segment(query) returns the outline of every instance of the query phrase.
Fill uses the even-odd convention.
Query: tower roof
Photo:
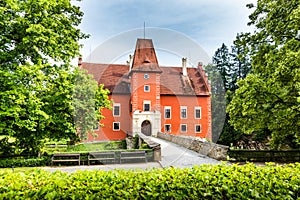
[[[132,66],[131,70],[136,71],[159,72],[161,72],[161,70],[159,67],[155,51],[152,40],[150,39],[137,39],[136,47],[135,49]]]

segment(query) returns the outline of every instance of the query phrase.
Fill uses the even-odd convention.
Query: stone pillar
[[[160,144],[158,145],[153,148],[154,160],[155,161],[161,161],[161,148]]]

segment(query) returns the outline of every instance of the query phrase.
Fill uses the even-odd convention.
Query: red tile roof
[[[161,75],[161,95],[209,95],[209,91],[206,83],[203,76],[200,72],[199,68],[187,68],[188,76],[182,76],[182,67],[160,67]],[[130,81],[128,76],[129,70],[129,65],[109,64],[99,64],[87,63],[83,62],[81,66],[82,68],[87,70],[89,74],[93,75],[95,80],[100,84],[104,84],[105,88],[109,89],[113,93],[130,94]]]
[[[94,78],[98,83],[99,84],[104,84],[104,87],[108,89],[113,93],[119,93],[130,94],[130,85],[129,80],[127,74],[129,70],[129,66],[127,65],[111,64],[100,64],[88,63],[82,62],[81,68],[87,70],[89,74],[92,74]]]
[[[158,65],[158,63],[154,47],[151,39],[137,39],[136,47],[135,50],[133,58],[132,69],[130,70],[135,71],[148,71],[153,72],[151,71],[159,72],[161,71]]]
[[[163,71],[161,75],[161,94],[164,95],[168,95],[172,94],[179,95],[209,95],[209,92],[205,82],[198,69],[199,68],[187,68],[187,72],[188,76],[183,76],[182,73],[182,68],[180,67],[161,67],[162,71]]]

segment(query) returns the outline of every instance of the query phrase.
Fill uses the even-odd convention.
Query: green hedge
[[[0,168],[9,168],[13,166],[16,167],[29,167],[44,166],[49,165],[50,161],[50,158],[46,156],[44,156],[40,158],[10,158],[0,159]]]
[[[32,172],[14,173],[0,172],[0,199],[300,199],[300,164],[291,164],[284,166],[270,166],[260,167],[253,164],[248,164],[243,166],[233,165],[202,165],[198,167],[183,169],[172,168],[164,169],[155,169],[147,171],[127,171],[123,170],[109,171],[78,171],[74,173],[66,173],[58,171],[52,173],[47,171],[39,170]]]

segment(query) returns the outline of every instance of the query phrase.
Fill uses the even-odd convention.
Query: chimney
[[[81,68],[82,64],[82,59],[81,55],[78,59],[78,67]]]
[[[187,67],[186,66],[187,62],[187,58],[182,58],[182,72],[183,76],[187,76]]]
[[[129,58],[129,60],[125,62],[127,62],[127,65],[129,65],[129,69],[131,69],[133,60],[133,57],[130,53]]]

